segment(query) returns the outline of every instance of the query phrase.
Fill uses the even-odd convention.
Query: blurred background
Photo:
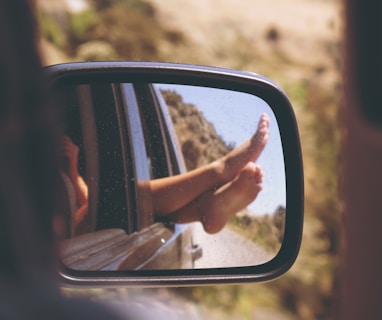
[[[341,2],[337,0],[100,0],[37,0],[38,14],[41,33],[41,46],[46,65],[71,61],[126,60],[181,62],[231,68],[259,73],[275,81],[286,91],[295,109],[300,132],[303,154],[305,181],[305,218],[302,248],[296,263],[286,275],[277,280],[263,284],[152,289],[63,289],[66,294],[74,296],[89,296],[93,299],[120,302],[133,301],[147,307],[147,303],[160,303],[180,316],[186,315],[191,319],[335,319],[339,286],[337,274],[338,254],[341,246],[340,221],[340,206],[337,187],[337,171],[339,127],[337,115],[341,99],[342,86],[341,81]]]

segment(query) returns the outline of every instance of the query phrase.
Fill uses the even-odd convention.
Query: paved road
[[[227,227],[215,235],[210,235],[204,232],[202,225],[199,223],[194,224],[193,240],[194,244],[202,245],[203,253],[202,257],[195,262],[195,268],[207,268],[228,267],[247,266],[260,264],[268,261],[273,258],[273,255],[267,252],[261,247],[255,243]]]

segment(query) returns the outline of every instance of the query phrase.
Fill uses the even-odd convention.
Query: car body
[[[79,155],[80,171],[85,178],[90,194],[89,204],[95,199],[96,207],[90,205],[89,209],[95,224],[93,228],[97,232],[75,236],[69,229],[67,234],[72,236],[62,242],[62,258],[66,267],[79,270],[156,269],[167,269],[192,268],[195,258],[201,256],[202,249],[193,244],[191,226],[154,221],[150,200],[143,203],[139,201],[139,193],[143,189],[137,189],[136,185],[149,180],[184,173],[185,169],[183,156],[178,146],[177,138],[164,101],[159,91],[150,84],[125,84],[104,84],[74,85],[61,88],[63,100],[62,108],[65,115],[65,133],[80,149]],[[72,217],[67,213],[68,221]],[[92,98],[86,101],[85,96]]]

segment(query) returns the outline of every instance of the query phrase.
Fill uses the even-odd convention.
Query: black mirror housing
[[[282,149],[285,180],[285,228],[279,249],[269,261],[255,265],[227,267],[197,268],[188,267],[182,268],[171,268],[161,267],[157,269],[134,267],[128,270],[92,269],[74,268],[63,262],[60,272],[60,278],[64,284],[72,286],[176,286],[190,285],[257,282],[267,281],[278,277],[285,273],[293,264],[298,254],[302,237],[304,188],[303,183],[303,169],[298,129],[293,109],[289,100],[281,88],[270,80],[254,73],[202,66],[164,63],[124,62],[88,62],[84,63],[73,63],[51,66],[46,68],[50,83],[55,91],[64,87],[82,85],[106,83],[128,84],[139,84],[143,83],[190,86],[204,88],[211,88],[243,93],[255,96],[265,102],[273,113],[276,120],[279,131]],[[151,223],[144,219],[138,218],[127,223],[133,228],[125,232],[129,234],[139,234]],[[100,229],[99,222],[95,217],[92,222],[93,230]],[[121,193],[117,198],[122,201],[126,201]],[[121,121],[117,121],[115,126],[121,126]],[[101,195],[98,190],[95,197]],[[201,250],[196,254],[201,256]],[[139,201],[135,197],[132,201]],[[97,209],[99,214],[101,209]]]

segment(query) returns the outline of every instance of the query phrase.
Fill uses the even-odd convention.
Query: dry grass
[[[229,67],[236,67],[238,56],[234,54],[240,49],[240,39],[247,44],[243,49],[249,57],[253,48],[253,56],[258,55],[260,60],[271,62],[272,59],[284,60],[285,75],[289,77],[300,78],[305,76],[307,68],[325,69],[328,73],[333,66],[331,54],[326,44],[338,41],[341,31],[339,1],[299,0],[211,0],[207,1],[167,0],[164,6],[162,0],[150,0],[156,7],[163,24],[185,33],[193,48],[189,56],[180,55],[179,59],[202,64],[217,64]],[[249,61],[242,67],[251,67],[250,71],[259,72],[255,61]],[[274,38],[268,36],[272,30],[277,30],[278,37]],[[278,73],[281,64],[277,63]]]

